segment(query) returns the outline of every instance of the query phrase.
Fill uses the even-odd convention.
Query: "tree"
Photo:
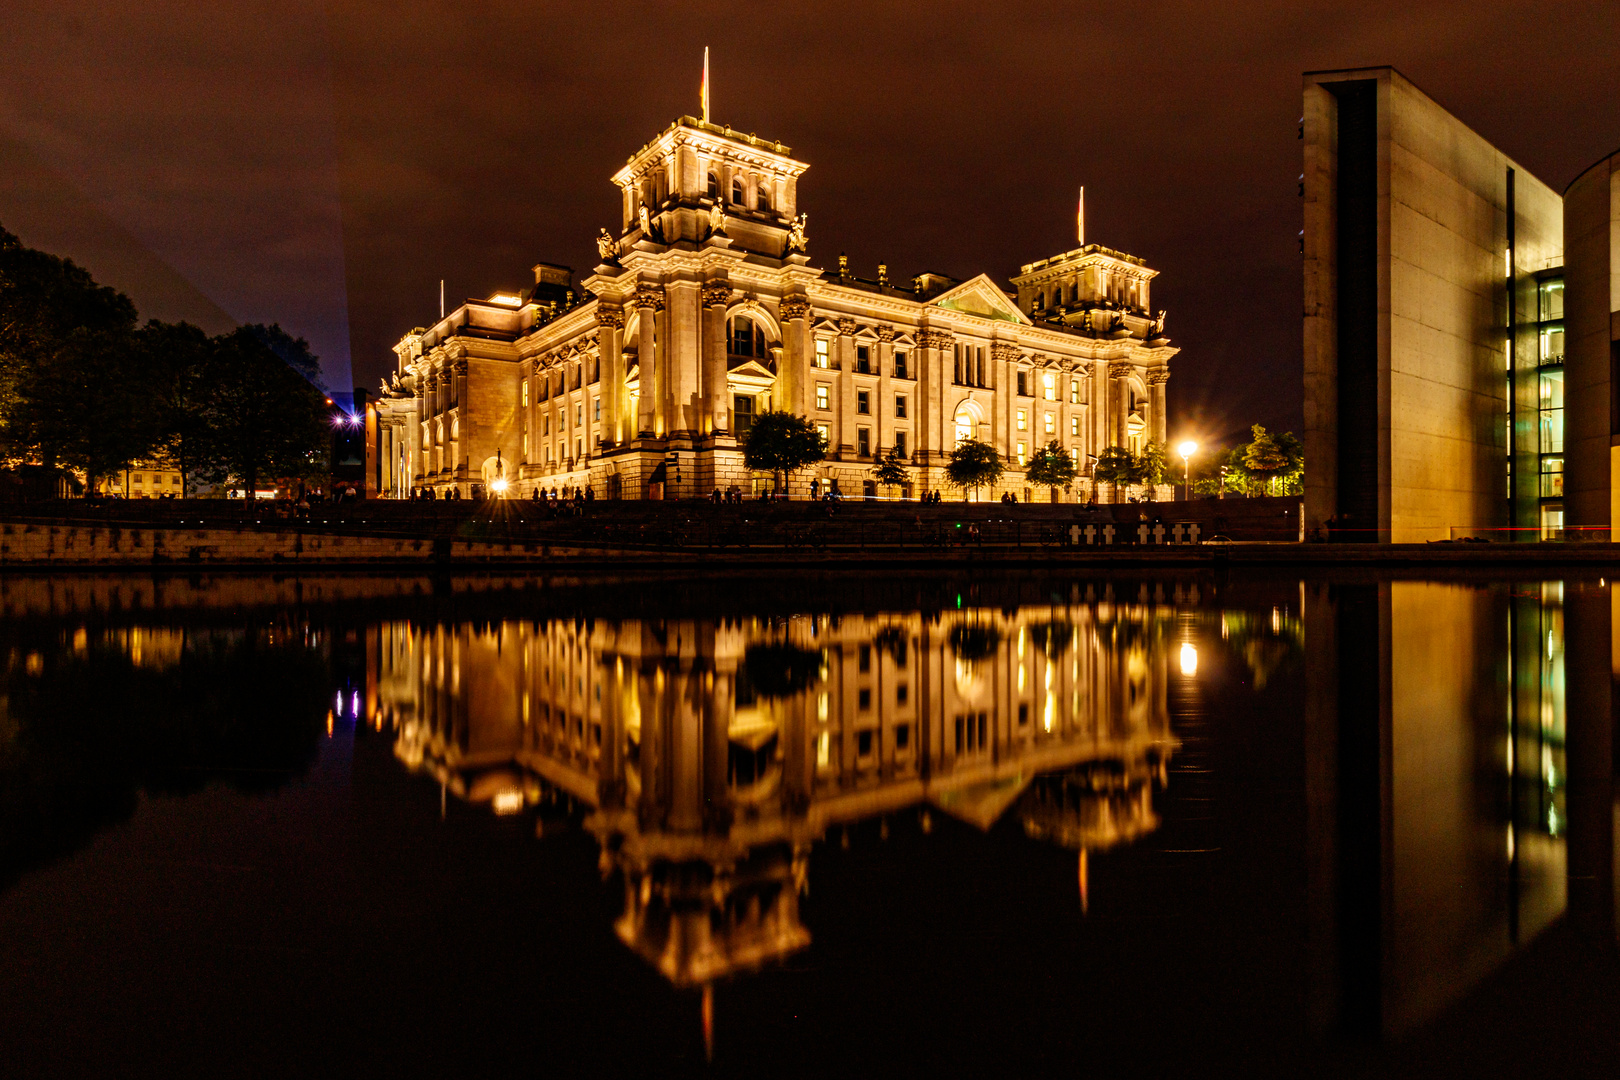
[[[1141,454],[1136,457],[1136,482],[1146,486],[1148,499],[1152,501],[1156,494],[1156,487],[1164,482],[1168,469],[1164,445],[1151,440],[1145,445]]]
[[[212,362],[214,345],[202,330],[188,323],[168,324],[152,320],[138,332],[138,347],[158,431],[155,450],[179,470],[184,498],[192,474],[206,454],[209,434],[212,379],[219,369]]]
[[[208,376],[208,424],[198,454],[200,473],[214,481],[236,480],[251,499],[261,476],[314,477],[324,468],[331,436],[324,395],[267,345],[261,333],[265,328],[248,326],[213,340]]]
[[[952,451],[946,469],[947,483],[961,490],[973,490],[976,496],[981,487],[995,484],[1005,472],[1005,467],[999,454],[993,446],[983,441],[971,438],[962,438]]]
[[[897,447],[891,447],[887,452],[870,470],[877,483],[895,489],[906,482],[907,474],[903,459]]]
[[[1051,501],[1057,502],[1057,489],[1069,490],[1077,474],[1073,458],[1063,448],[1058,440],[1054,439],[1038,449],[1026,468],[1026,480],[1031,484],[1048,487],[1051,491]]]
[[[1281,475],[1288,469],[1290,463],[1287,455],[1276,437],[1268,433],[1262,425],[1256,423],[1251,429],[1254,439],[1245,449],[1243,457],[1244,464],[1254,479],[1263,485],[1267,485],[1272,479]]]
[[[751,470],[773,472],[773,490],[780,492],[784,490],[787,475],[824,459],[827,443],[811,422],[795,414],[781,411],[767,411],[756,416],[744,440],[744,465]]]
[[[1119,488],[1121,483],[1128,484],[1136,482],[1137,473],[1137,462],[1126,448],[1115,446],[1111,446],[1104,449],[1098,456],[1093,468],[1093,481],[1110,483],[1113,493],[1113,502],[1118,502]]]

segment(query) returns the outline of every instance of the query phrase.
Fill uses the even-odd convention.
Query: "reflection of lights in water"
[[[1279,633],[1281,628],[1280,611],[1277,607],[1273,607],[1271,615],[1271,629],[1274,634]]]
[[[507,815],[519,812],[523,808],[524,798],[522,792],[516,789],[507,789],[495,794],[492,800],[492,808],[497,815]]]
[[[335,696],[334,712],[341,714],[343,710],[343,700],[341,690],[338,690]]]
[[[1190,642],[1181,644],[1179,657],[1181,674],[1190,678],[1197,674],[1198,657],[1196,647]]]
[[[1548,827],[1550,835],[1556,837],[1559,833],[1559,819],[1556,807],[1549,807],[1548,812]]]
[[[360,703],[360,696],[357,690],[352,693],[351,700],[351,715],[355,717],[359,717]]]
[[[1049,690],[1046,695],[1043,722],[1044,730],[1049,733],[1053,730],[1056,706],[1056,696]]]
[[[1017,687],[1019,692],[1024,692],[1026,684],[1026,669],[1020,664],[1018,671]]]
[[[830,733],[822,732],[817,739],[816,759],[818,767],[826,767],[830,762]]]

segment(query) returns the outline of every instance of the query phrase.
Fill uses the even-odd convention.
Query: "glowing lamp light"
[[[1198,444],[1194,441],[1189,440],[1181,442],[1178,446],[1177,449],[1181,456],[1188,458],[1194,454],[1198,448]]]
[[[1179,656],[1179,662],[1181,674],[1186,677],[1196,677],[1198,662],[1197,648],[1190,642],[1181,644]]]
[[[506,491],[508,487],[508,481],[503,478],[497,478],[491,482],[491,489],[497,493],[502,493]]]
[[[522,301],[520,296],[510,294],[498,293],[493,295],[489,298],[489,302],[506,306],[516,307],[521,305]]]
[[[509,815],[519,812],[524,806],[524,795],[519,789],[508,789],[496,793],[492,800],[492,809],[498,815]]]

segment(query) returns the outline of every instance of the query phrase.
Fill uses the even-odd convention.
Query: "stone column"
[[[1017,362],[1020,356],[1018,346],[1004,342],[996,342],[991,345],[991,367],[990,382],[995,391],[993,398],[991,442],[1005,459],[1011,459],[1014,441],[1011,410],[1015,407]]]
[[[666,286],[667,320],[670,332],[664,348],[663,365],[669,386],[670,401],[666,413],[666,436],[679,432],[694,435],[700,434],[706,426],[707,409],[703,400],[702,379],[704,348],[700,288],[695,281],[675,281]]]
[[[917,333],[918,351],[918,394],[921,400],[917,404],[919,411],[915,429],[918,433],[917,450],[921,458],[920,464],[938,464],[940,455],[948,453],[950,446],[946,444],[944,433],[952,419],[943,415],[945,408],[944,384],[947,374],[946,367],[953,340],[948,332],[930,328],[920,328]]]
[[[803,416],[810,415],[810,406],[806,385],[809,369],[811,348],[809,327],[810,303],[803,295],[791,295],[782,298],[779,305],[779,313],[784,333],[782,368],[779,373],[777,409]]]
[[[635,427],[636,434],[650,436],[657,430],[660,392],[656,351],[656,321],[664,306],[662,289],[649,285],[642,285],[637,291],[634,302],[639,311],[638,322],[638,354],[640,395]]]
[[[1124,447],[1126,442],[1126,411],[1125,402],[1127,389],[1125,382],[1132,370],[1132,365],[1126,361],[1111,361],[1107,367],[1109,400],[1108,405],[1108,421],[1109,445]]]
[[[705,283],[700,293],[704,320],[702,366],[702,386],[704,421],[704,433],[731,431],[731,402],[728,390],[728,344],[726,338],[726,308],[730,301],[731,289],[727,281]]]
[[[876,330],[879,342],[875,358],[878,379],[873,406],[874,422],[874,460],[881,460],[888,447],[893,445],[897,423],[895,415],[891,380],[893,349],[894,327],[880,326]]]
[[[835,431],[836,449],[840,459],[852,458],[855,450],[855,415],[854,345],[853,336],[857,328],[856,322],[848,317],[837,320],[839,335],[836,341],[836,363],[839,371],[838,382],[837,426]]]
[[[627,437],[623,403],[625,376],[622,343],[624,313],[621,307],[599,304],[596,313],[601,361],[600,391],[603,411],[601,430],[603,443],[610,446],[621,445]],[[538,433],[533,424],[531,415],[530,435],[532,452],[535,447]],[[538,408],[538,394],[531,386],[531,407]]]
[[[1167,368],[1156,368],[1147,372],[1147,381],[1149,385],[1151,418],[1150,438],[1165,447],[1167,441],[1166,385],[1171,375]]]

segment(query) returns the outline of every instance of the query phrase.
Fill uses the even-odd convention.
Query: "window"
[[[861,644],[858,649],[858,670],[862,673],[868,673],[871,669],[872,650],[870,644]]]
[[[1046,434],[1051,435],[1055,434],[1056,430],[1056,415],[1049,412],[1044,415],[1044,430]]]
[[[1021,370],[1017,374],[1017,380],[1016,391],[1019,396],[1029,396],[1027,387],[1028,385],[1027,373]]]
[[[549,412],[542,417],[542,435],[550,435],[550,424],[551,420]]]
[[[718,201],[720,197],[720,183],[718,175],[712,171],[708,175],[708,193],[709,197]]]
[[[1028,429],[1027,416],[1026,410],[1020,409],[1016,411],[1016,429],[1019,431],[1024,431]]]
[[[755,399],[751,396],[738,394],[734,396],[733,419],[733,430],[738,433],[750,431],[754,414]]]
[[[579,402],[576,406],[576,426],[583,426],[584,404]]]
[[[816,423],[816,429],[824,445],[830,444],[830,424],[823,422]]]
[[[1073,404],[1081,404],[1081,384],[1079,379],[1071,379],[1070,394],[1070,402]]]
[[[874,732],[870,729],[859,731],[857,737],[857,756],[863,758],[872,755],[874,743]],[[863,691],[863,694],[869,692]]]
[[[744,196],[744,190],[741,178],[734,178],[732,184],[732,195],[731,200],[734,204],[743,205],[745,201]]]
[[[828,410],[830,407],[830,387],[826,384],[818,384],[816,388],[816,407],[820,410]]]
[[[748,357],[765,358],[768,354],[762,325],[750,318],[739,316],[728,321],[729,348],[733,355]]]
[[[1070,433],[1071,437],[1078,437],[1081,433],[1080,427],[1081,421],[1079,416],[1071,416]]]
[[[858,708],[863,711],[869,710],[871,706],[871,691],[868,687],[858,690]]]
[[[814,367],[825,369],[830,368],[829,349],[829,341],[825,338],[816,338],[815,345]]]
[[[583,439],[576,439],[576,459],[580,460],[584,460],[584,446]]]
[[[963,384],[964,380],[963,345],[957,344],[954,351],[953,382],[957,384]]]
[[[894,367],[893,373],[895,377],[902,378],[908,378],[907,369],[907,353],[903,351],[896,351],[894,355],[893,367]]]
[[[898,431],[894,433],[896,453],[902,458],[907,457],[907,433],[903,431]]]
[[[529,408],[529,383],[527,379],[524,379],[522,385],[521,400],[522,408]]]
[[[870,456],[870,429],[862,427],[857,430],[857,456],[866,457]]]
[[[1056,382],[1056,375],[1052,372],[1045,372],[1042,377],[1043,391],[1043,396],[1046,401],[1057,401]]]
[[[870,415],[870,395],[868,391],[862,390],[857,392],[856,397],[856,410],[857,414]]]
[[[902,419],[907,417],[907,400],[905,395],[896,395],[895,402],[895,416]]]
[[[1026,464],[1027,454],[1027,447],[1025,442],[1018,442],[1016,445],[1016,457],[1018,465],[1021,467]]]
[[[1539,320],[1544,321],[1562,319],[1564,315],[1564,283],[1562,279],[1551,279],[1540,283],[1538,292]]]
[[[867,374],[871,374],[870,349],[868,346],[861,345],[856,347],[856,371],[860,373]]]
[[[593,419],[596,421],[600,421],[601,417],[601,399],[596,397],[593,401],[593,408],[594,412]]]
[[[524,460],[527,462],[529,450],[529,437],[528,433],[523,433],[521,441],[521,451]]]
[[[760,211],[770,211],[772,206],[768,183],[761,181],[758,186],[757,194],[756,209]]]

